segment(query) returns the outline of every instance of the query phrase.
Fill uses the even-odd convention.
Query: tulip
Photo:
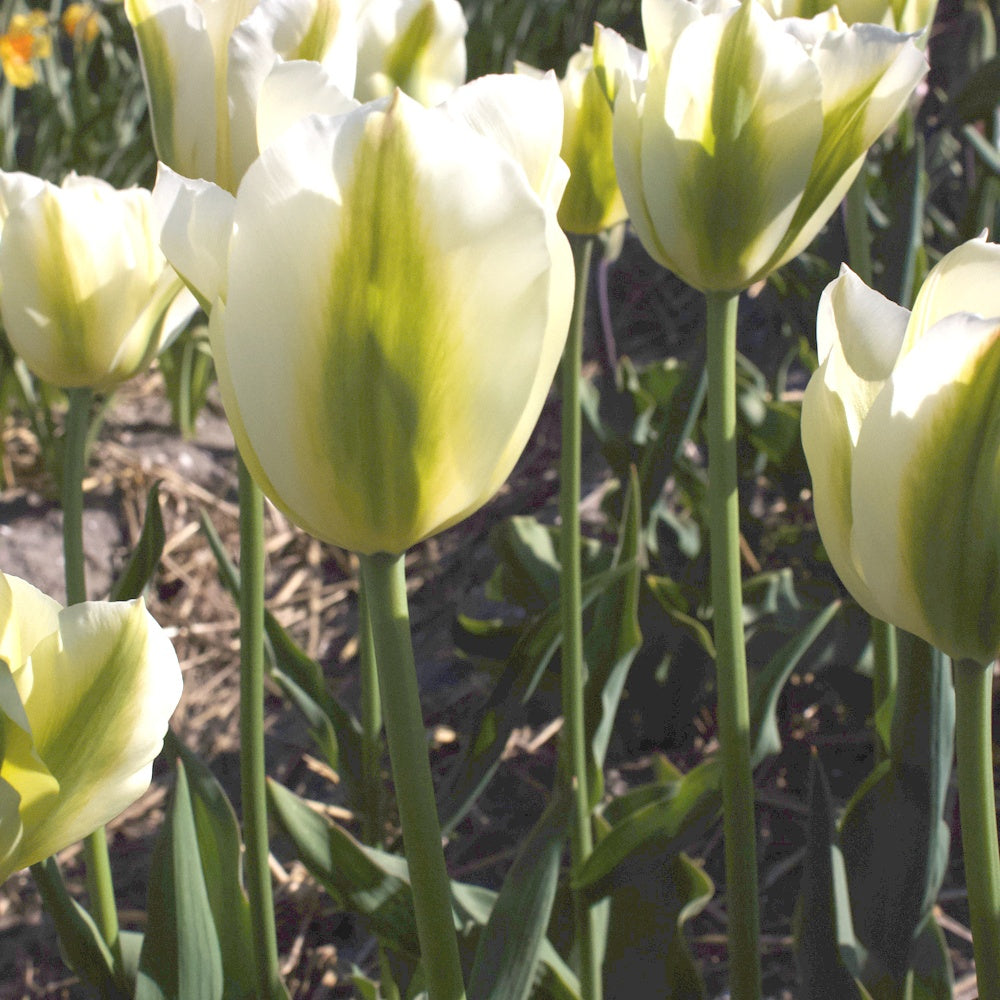
[[[141,599],[122,603],[88,603],[66,608],[17,577],[0,574],[0,836],[0,883],[16,870],[36,862],[77,841],[120,813],[143,793],[150,783],[152,761],[160,751],[169,718],[179,699],[182,683],[177,658],[167,637],[147,612]]]
[[[568,171],[558,156],[562,103],[554,78],[488,77],[459,89],[442,107],[427,110],[401,93],[340,116],[302,119],[268,147],[246,174],[235,199],[208,183],[187,181],[162,166],[153,197],[164,220],[162,245],[179,271],[211,308],[210,336],[226,409],[243,458],[266,494],[296,522],[317,537],[360,553],[396,553],[470,515],[493,495],[512,469],[540,412],[566,336],[574,285],[570,250],[555,218]]]
[[[211,180],[234,192],[242,175],[259,153],[257,118],[259,99],[272,71],[288,62],[306,60],[321,63],[329,84],[348,96],[353,90],[357,59],[354,0],[241,0],[237,4],[220,0],[126,0],[125,9],[136,35],[150,107],[155,143],[159,159],[184,176]]]
[[[564,105],[564,124],[561,156],[570,168],[570,178],[557,215],[565,232],[583,235],[595,235],[625,221],[628,215],[615,172],[612,143],[612,110],[599,78],[592,48],[585,45],[569,59],[565,75],[560,82]],[[542,72],[524,64],[516,64],[517,72],[540,77]]]
[[[457,88],[465,82],[466,60],[465,38],[468,27],[459,0],[366,0],[359,9],[356,98],[363,102],[390,95],[396,86],[425,106],[434,106],[442,102]]]
[[[837,11],[847,24],[869,23],[882,25],[902,32],[919,33],[930,27],[936,12],[937,0],[836,0]],[[767,0],[768,7],[776,17],[812,17],[825,11],[834,5],[826,0]]]
[[[762,279],[806,247],[837,206],[860,169],[869,146],[891,124],[926,71],[926,60],[911,38],[872,24],[847,27],[834,9],[810,19],[774,19],[758,0],[720,4],[710,0],[643,0],[643,21],[649,52],[648,66],[626,68],[625,78],[616,82],[613,156],[631,220],[649,254],[693,286],[707,292],[735,293]]]
[[[802,417],[803,442],[813,479],[816,519],[831,562],[852,595],[871,614],[918,635],[957,660],[990,663],[1000,652],[1000,534],[996,520],[1000,491],[997,473],[1000,413],[995,387],[1000,383],[1000,247],[980,237],[947,254],[929,274],[909,313],[868,288],[846,267],[822,295],[817,330],[820,364],[805,393]]]
[[[0,216],[8,212],[0,233],[0,310],[11,345],[36,375],[61,387],[89,387],[104,391],[144,370],[168,341],[181,330],[197,306],[158,248],[152,222],[149,191],[136,188],[118,191],[100,179],[69,175],[59,187],[24,174],[0,174]]]

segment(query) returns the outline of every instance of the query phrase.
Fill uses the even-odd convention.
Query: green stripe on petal
[[[152,760],[160,750],[167,722],[180,694],[180,676],[174,650],[138,600],[127,604],[91,603],[71,606],[60,614],[60,631],[44,639],[31,655],[31,690],[21,689],[37,752],[59,784],[58,798],[22,804],[23,836],[13,857],[17,867],[31,864],[92,832],[134,801],[148,785]]]

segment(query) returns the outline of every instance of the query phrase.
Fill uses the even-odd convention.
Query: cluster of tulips
[[[260,933],[258,996],[279,995],[269,888],[260,711],[260,492],[310,534],[358,554],[378,667],[368,680],[384,712],[430,1000],[464,997],[408,635],[402,557],[410,547],[464,519],[495,495],[521,454],[564,357],[563,574],[564,711],[578,803],[572,866],[582,866],[592,846],[580,700],[578,486],[580,325],[592,237],[628,218],[650,256],[707,296],[710,531],[734,1000],[760,996],[752,789],[739,573],[735,435],[735,337],[738,296],[806,248],[845,197],[875,140],[893,124],[924,77],[928,5],[859,3],[817,11],[763,0],[643,0],[644,52],[605,27],[571,60],[564,79],[532,69],[465,82],[464,16],[456,0],[212,0],[125,0],[142,61],[160,169],[153,193],[71,175],[58,186],[27,174],[0,174],[0,312],[13,348],[36,375],[69,391],[67,450],[84,439],[90,400],[146,369],[199,308],[205,311],[221,394],[241,459],[244,815],[250,901]],[[989,746],[989,729],[978,716],[1000,645],[1000,392],[1000,247],[984,236],[952,250],[930,271],[910,312],[882,297],[846,267],[823,295],[816,327],[820,365],[806,390],[801,422],[822,539],[841,580],[867,612],[922,637],[954,659],[959,712]],[[137,601],[87,603],[76,519],[81,461],[65,463],[67,609],[13,577],[0,577],[0,878],[27,864],[51,879],[42,859],[101,827],[144,790],[181,687],[170,642]],[[1000,875],[991,790],[968,779],[959,755],[963,816],[986,812],[965,837],[981,996],[1000,997]],[[578,972],[583,1000],[600,995],[600,952],[585,901],[577,911]],[[95,879],[90,888],[109,945],[115,934],[113,891]],[[99,868],[104,835],[97,832],[87,864]]]

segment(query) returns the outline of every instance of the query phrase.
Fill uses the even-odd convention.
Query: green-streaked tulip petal
[[[787,231],[807,183],[822,131],[821,84],[817,69],[799,43],[778,27],[756,3],[746,3],[731,13],[706,16],[687,27],[676,43],[667,73],[653,61],[646,87],[641,157],[645,197],[661,245],[669,251],[664,263],[687,281],[705,290],[730,291],[745,287],[759,276]]]
[[[10,862],[23,836],[22,811],[28,809],[43,810],[53,801],[59,790],[59,784],[39,756],[33,742],[31,728],[13,676],[6,662],[0,658],[0,724],[3,740],[2,754],[0,754],[0,884],[19,864]]]
[[[253,442],[252,467],[266,470],[265,490],[301,524],[325,539],[359,552],[400,551],[481,506],[506,477],[534,419],[564,341],[572,285],[568,249],[517,161],[446,111],[427,111],[398,92],[391,104],[380,103],[336,119],[307,119],[286,132],[247,173],[239,194],[230,258],[229,286],[224,317],[210,326],[227,410],[239,413],[240,435]],[[261,366],[261,351],[287,326],[296,332]]]
[[[966,312],[988,318],[1000,316],[1000,245],[989,243],[983,236],[963,244],[945,256],[929,273],[916,297],[903,348],[907,353],[924,333],[943,318],[958,311]]]
[[[716,12],[685,0],[643,0],[642,5],[643,30],[652,65],[669,66],[673,56],[675,46],[684,30],[707,14]],[[718,12],[725,9],[725,5],[717,5]]]
[[[802,440],[813,481],[815,515],[826,549],[836,571],[855,598],[871,613],[884,618],[878,599],[866,583],[853,554],[851,490],[854,450],[861,428],[873,402],[891,374],[902,342],[908,313],[862,283],[845,265],[839,278],[824,290],[816,323],[820,366],[806,388],[802,409]]]
[[[771,268],[779,266],[805,249],[841,201],[860,170],[869,147],[899,115],[911,93],[927,71],[926,58],[910,38],[903,39],[893,30],[869,24],[860,24],[849,30],[815,32],[811,55],[822,77],[823,113],[823,134],[804,196]]]
[[[59,603],[18,577],[0,573],[0,659],[6,661],[13,673],[17,672],[39,642],[58,628],[58,616],[63,607]]]
[[[880,594],[890,621],[922,637],[954,658],[989,663],[1000,650],[1000,539],[996,515],[1000,481],[1000,322],[959,314],[948,317],[923,334],[911,350],[900,359],[883,393],[876,399],[859,436],[852,489],[855,516],[853,546],[872,590]]]
[[[226,98],[228,39],[237,24],[255,7],[255,0],[199,4],[193,0],[125,0],[125,10],[136,36],[149,103],[158,158],[188,176],[218,179],[225,185],[229,170],[229,118]]]
[[[387,96],[397,87],[426,106],[437,106],[465,82],[467,25],[461,4],[455,0],[362,0],[358,23],[358,58],[356,96],[363,102]]]
[[[15,850],[23,833],[23,827],[19,814],[20,796],[15,788],[0,777],[0,883],[11,873],[6,869],[5,859],[11,855]]]
[[[160,243],[175,269],[193,291],[204,308],[208,310],[217,299],[225,297],[226,267],[236,199],[223,189],[207,181],[186,179],[161,162],[152,196],[152,208],[160,236]]]
[[[540,79],[514,75],[492,75],[480,78],[459,89],[441,105],[441,111],[497,144],[521,166],[531,187],[544,203],[554,209],[560,204],[569,176],[569,169],[559,156],[563,126],[563,104],[552,73],[547,73]]]
[[[89,603],[66,608],[59,615],[59,631],[42,640],[16,679],[37,752],[59,784],[58,796],[22,803],[23,836],[7,862],[10,870],[29,865],[94,831],[136,799],[149,784],[152,760],[160,750],[167,722],[180,696],[181,679],[173,647],[139,600],[125,604]]]
[[[261,143],[258,133],[258,103],[263,84],[270,72],[284,60],[307,61],[322,65],[327,82],[346,96],[353,93],[355,82],[357,42],[355,28],[355,4],[349,0],[283,0],[279,3],[260,2],[233,31],[229,46],[228,83],[231,153],[234,178],[240,179],[266,143]]]
[[[617,180],[613,157],[613,110],[607,100],[595,70],[592,50],[585,46],[569,60],[565,76],[560,83],[564,106],[564,123],[561,156],[570,169],[570,178],[559,207],[559,221],[565,231],[581,234],[597,234],[627,219],[627,211]]]
[[[299,60],[277,65],[263,82],[258,96],[256,134],[261,149],[265,148],[278,138],[285,130],[307,114],[337,115],[347,113],[359,106],[359,102],[345,93],[321,64],[311,61]]]
[[[103,391],[145,369],[161,347],[165,314],[181,290],[158,245],[152,223],[149,192],[136,188],[119,191],[97,178],[68,176],[60,187],[48,184],[9,213],[0,242],[0,268],[7,283],[2,305],[4,326],[15,349],[35,374],[62,387],[88,386]],[[194,302],[187,300],[187,317],[194,311]]]

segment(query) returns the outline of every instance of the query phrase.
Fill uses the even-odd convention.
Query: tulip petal
[[[1000,651],[1000,562],[995,501],[1000,489],[1000,352],[1000,322],[959,314],[948,317],[926,332],[898,363],[885,390],[874,402],[858,439],[852,494],[855,517],[852,544],[871,588],[882,596],[888,620],[922,637],[952,657],[987,663]]]
[[[38,753],[60,785],[58,796],[21,804],[24,834],[7,863],[14,869],[31,864],[92,832],[135,800],[149,784],[152,760],[160,750],[168,720],[180,696],[181,680],[176,656],[168,639],[149,617],[141,600],[125,604],[89,603],[66,608],[59,616],[59,631],[42,640],[19,675],[18,686]]]
[[[809,182],[788,233],[769,270],[779,266],[806,248],[843,198],[863,164],[868,149],[900,113],[913,90],[927,72],[927,60],[911,38],[874,24],[859,24],[847,30],[817,32],[812,57],[821,74],[823,91],[823,133]]]
[[[892,371],[903,337],[908,313],[868,287],[844,265],[839,278],[824,289],[817,320],[817,336],[821,365],[806,387],[802,409],[802,441],[813,482],[815,517],[833,567],[857,601],[876,617],[886,617],[877,598],[867,583],[852,551],[853,512],[850,499],[855,446],[865,417]]]
[[[457,90],[441,107],[448,116],[493,141],[521,164],[532,188],[544,202],[554,209],[558,207],[569,178],[569,170],[559,157],[563,131],[563,100],[554,73],[548,72],[541,79],[507,74],[482,77]]]
[[[20,797],[15,788],[0,776],[0,885],[17,868],[8,868],[7,859],[14,853],[23,833],[23,826],[19,816]]]
[[[262,82],[257,102],[256,120],[256,138],[260,149],[265,149],[289,127],[308,114],[337,115],[346,113],[358,107],[360,103],[341,90],[335,80],[320,63],[308,60],[298,60],[277,65]]]
[[[745,3],[731,13],[706,16],[688,26],[676,41],[668,67],[652,56],[644,98],[640,167],[649,216],[655,220],[659,246],[670,250],[661,262],[701,290],[734,291],[754,281],[783,239],[805,189],[822,131],[820,74],[800,44],[779,27],[756,3]]]
[[[907,353],[923,333],[943,318],[958,311],[979,315],[984,318],[1000,317],[1000,283],[997,279],[1000,266],[1000,245],[987,242],[985,236],[964,243],[949,253],[929,272],[916,297],[903,349]]]
[[[57,630],[61,605],[50,597],[16,576],[0,573],[0,659],[6,661],[14,675],[41,640]]]
[[[234,197],[212,182],[184,178],[160,162],[152,195],[152,208],[163,251],[174,268],[196,295],[207,311],[217,299],[225,297],[226,267],[235,203]]]
[[[229,374],[220,382],[228,412],[239,412],[260,466],[268,470],[272,496],[319,537],[359,552],[399,552],[485,502],[513,464],[517,439],[523,444],[526,408],[539,406],[538,383],[551,376],[565,337],[572,279],[554,295],[550,219],[519,162],[445,111],[427,110],[398,92],[391,104],[377,103],[336,119],[307,118],[289,130],[248,171],[238,197],[224,325],[212,323],[213,348]],[[272,346],[286,324],[297,330],[276,353]],[[552,316],[552,299],[565,306]]]

